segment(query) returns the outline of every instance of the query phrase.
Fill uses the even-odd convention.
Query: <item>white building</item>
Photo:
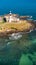
[[[18,22],[20,20],[18,16],[17,18],[18,14],[16,17],[16,15],[11,13],[11,10],[9,14],[4,16],[6,18],[7,22],[14,22],[12,21],[16,22],[17,21]]]

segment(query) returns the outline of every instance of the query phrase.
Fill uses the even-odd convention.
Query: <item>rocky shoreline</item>
[[[12,14],[10,11],[10,14],[5,15],[1,17],[0,18],[0,37],[7,37],[14,33],[16,33],[21,32],[26,34],[27,33],[33,31],[31,30],[35,30],[36,26],[36,25],[34,20],[28,20],[33,16],[19,16],[15,14]],[[1,21],[5,20],[4,21],[4,22]],[[5,17],[5,18],[4,19],[4,17]]]
[[[34,29],[30,30],[31,29],[27,30],[29,29],[22,31],[17,31],[19,30],[15,31],[12,31],[12,30],[0,32],[0,37],[9,37],[9,36],[14,33],[17,34],[15,33],[27,34],[32,32],[33,30],[34,32]]]
[[[35,25],[31,23],[32,26],[29,26],[29,28],[28,27],[26,29],[25,26],[22,26],[22,27],[21,26],[19,26],[20,29],[16,29],[17,27],[16,28],[12,29],[11,28],[7,30],[2,30],[0,31],[0,37],[7,37],[10,36],[11,34],[13,34],[13,33],[18,33],[19,32],[25,33],[25,34],[32,31],[32,30],[35,30]],[[6,27],[5,28],[6,28]],[[20,27],[21,27],[21,28]],[[24,28],[23,27],[24,27]]]

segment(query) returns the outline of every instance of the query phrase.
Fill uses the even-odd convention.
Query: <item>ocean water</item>
[[[0,0],[0,15],[8,14],[11,9],[12,13],[15,13],[21,15],[29,15],[33,16],[34,19],[36,19],[36,0]]]
[[[21,35],[19,39],[17,36],[17,39],[15,35],[15,37],[12,37],[8,38],[10,37],[4,38],[5,37],[1,38],[0,39],[0,65],[36,65],[36,31],[32,31],[31,33],[27,33],[22,35],[22,37]],[[17,0],[0,0],[0,15],[8,14],[11,9],[12,13],[15,13],[21,15],[29,15],[33,16],[33,19],[36,20],[36,0],[19,0],[21,1]]]
[[[9,39],[9,37],[5,38],[0,38],[0,65],[36,65],[36,31],[32,31],[31,33],[27,33],[22,35],[23,36],[19,38],[21,39],[17,38],[19,39],[11,39],[13,38]]]

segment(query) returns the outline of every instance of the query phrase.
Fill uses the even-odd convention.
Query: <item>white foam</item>
[[[6,44],[9,45],[11,43],[9,42]]]
[[[14,33],[8,38],[11,40],[16,40],[21,38],[22,36],[22,34],[18,33]]]

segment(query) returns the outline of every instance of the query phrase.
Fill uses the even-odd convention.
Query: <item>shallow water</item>
[[[36,31],[31,31],[33,32],[22,35],[22,37],[20,39],[14,40],[11,39],[11,40],[8,38],[0,38],[0,65],[36,65]],[[24,59],[24,60],[23,61],[23,59]]]

